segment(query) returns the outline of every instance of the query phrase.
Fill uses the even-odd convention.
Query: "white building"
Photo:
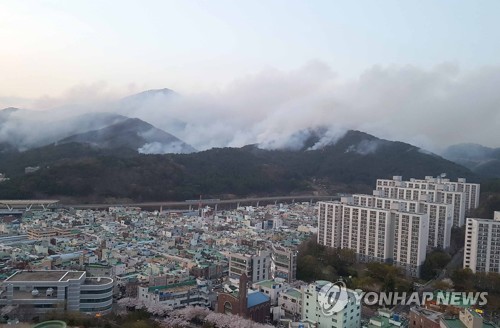
[[[500,211],[495,211],[493,220],[489,219],[467,218],[466,230],[463,268],[469,268],[474,272],[500,272]]]
[[[298,289],[294,288],[290,288],[278,294],[278,305],[281,310],[281,318],[288,318],[293,320],[297,320],[301,318],[302,312],[302,292]]]
[[[399,212],[395,212],[394,231],[394,242],[393,263],[398,266],[404,268],[407,274],[416,277],[420,277],[420,269],[426,258],[426,253],[429,229],[428,217],[427,214],[423,214]]]
[[[138,286],[138,299],[149,306],[158,305],[164,305],[169,306],[173,309],[182,308],[188,306],[200,306],[209,307],[214,299],[215,295],[210,292],[208,281],[203,279],[198,279],[194,280],[189,280],[173,284],[162,286],[154,286],[150,287],[146,286]]]
[[[343,204],[336,202],[318,202],[318,243],[330,247],[337,248],[341,246],[342,230],[342,216]]]
[[[452,204],[435,203],[422,200],[410,200],[389,198],[381,197],[381,191],[376,190],[373,195],[353,194],[353,205],[359,205],[373,207],[380,209],[388,209],[395,208],[406,212],[423,214],[427,213],[429,220],[429,227],[428,248],[438,248],[445,249],[450,246],[451,232],[453,221],[453,208]]]
[[[301,287],[302,297],[302,321],[308,323],[318,328],[357,328],[361,327],[361,306],[356,300],[355,294],[359,291],[347,290],[349,301],[345,307],[340,311],[327,316],[321,311],[317,300],[318,298],[318,294],[322,287],[329,282],[325,281],[315,281],[317,282]]]
[[[353,250],[357,255],[360,261],[369,262],[373,261],[384,262],[393,262],[397,265],[403,267],[409,275],[418,276],[426,255],[426,251],[429,239],[429,222],[427,213],[413,213],[404,210],[405,202],[394,202],[388,199],[380,199],[367,195],[356,195],[352,197],[343,197],[340,202],[319,202],[319,224],[318,243],[326,246],[333,247],[347,248]],[[373,207],[379,201],[383,201],[383,208],[388,203],[389,209]],[[355,202],[365,205],[354,205]]]
[[[341,248],[347,248],[355,251],[360,261],[367,262],[375,261],[382,262],[389,262],[392,256],[393,244],[393,220],[391,210],[379,209],[353,205],[343,204],[342,209],[342,217]]]
[[[24,308],[29,309],[34,315],[54,311],[77,311],[94,314],[106,314],[111,312],[113,297],[112,299],[114,280],[108,277],[88,278],[85,271],[64,271],[49,270],[45,271],[18,271],[3,281],[1,286],[0,301],[0,305],[12,305]]]
[[[274,306],[278,304],[278,295],[286,288],[288,288],[288,284],[285,284],[285,279],[275,278],[277,279],[260,281],[252,284],[252,289],[259,291],[264,294],[265,294],[270,298],[271,306]]]
[[[428,176],[423,179],[411,179],[408,181],[403,181],[401,176],[394,176],[392,180],[388,179],[378,179],[376,189],[382,192],[382,196],[392,198],[418,201],[419,200],[424,200],[428,202],[450,204],[453,206],[453,222],[455,226],[463,226],[466,214],[479,205],[480,184],[467,183],[465,179],[459,178],[457,182],[451,182],[450,180],[441,177],[435,178]]]
[[[239,279],[242,273],[246,274],[250,282],[254,282],[271,279],[271,256],[269,251],[260,251],[256,254],[251,254],[229,253],[229,277],[233,279]]]
[[[292,248],[288,248],[280,245],[272,244],[271,259],[271,270],[273,278],[281,278],[288,282],[292,282],[296,280],[297,264],[297,257],[298,251]]]

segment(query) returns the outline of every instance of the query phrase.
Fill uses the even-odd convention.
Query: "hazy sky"
[[[48,109],[66,106],[67,112],[112,111],[112,100],[147,89],[170,88],[182,94],[182,102],[168,105],[155,101],[132,114],[175,134],[201,150],[215,146],[239,146],[250,143],[285,145],[297,131],[322,125],[330,127],[332,139],[347,129],[358,129],[385,138],[405,141],[435,151],[454,143],[473,142],[500,147],[500,18],[500,1],[496,0],[404,0],[306,1],[282,0],[139,1],[65,0],[0,0],[0,107],[17,106],[33,109]],[[31,125],[21,126],[5,125],[0,135],[11,136],[13,131],[25,131],[29,138],[34,131]],[[176,118],[186,123],[183,130],[177,130],[169,124]],[[50,121],[53,115],[40,114]]]
[[[466,70],[488,65],[498,65],[500,60],[500,19],[500,0],[469,1],[450,0],[406,1],[335,1],[251,0],[163,1],[23,0],[0,0],[0,98],[36,98],[44,96],[56,97],[79,85],[105,84],[108,88],[124,93],[146,89],[168,87],[185,93],[224,87],[233,80],[267,69],[294,70],[315,59],[328,65],[339,79],[352,79],[373,66],[408,65],[429,69],[444,62],[455,64]]]

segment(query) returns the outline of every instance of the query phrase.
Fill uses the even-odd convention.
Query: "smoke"
[[[111,101],[118,93],[109,91],[109,86],[96,84],[88,88],[75,88],[60,100],[40,100],[39,104],[45,107],[65,105],[65,111],[74,115],[90,111],[110,111],[142,119],[174,135],[199,150],[225,146],[238,147],[250,144],[258,144],[265,149],[303,149],[312,134],[320,128],[323,132],[317,135],[320,140],[307,149],[318,149],[335,142],[349,129],[357,129],[387,139],[408,142],[437,153],[447,145],[465,142],[474,142],[489,146],[498,146],[497,142],[500,138],[500,93],[496,91],[500,82],[500,67],[487,67],[464,71],[458,65],[446,63],[427,69],[411,66],[375,66],[366,70],[355,80],[341,80],[327,64],[317,61],[313,61],[295,70],[287,71],[269,69],[237,79],[223,88],[202,92],[176,95],[161,93],[127,105],[127,99],[120,101]],[[0,125],[0,142],[6,138],[12,130],[19,129],[35,138],[41,138],[46,131],[32,127],[10,126]],[[153,142],[141,148],[144,153],[175,151],[175,147]],[[358,153],[367,153],[377,150],[378,144],[356,145]],[[84,106],[77,99],[85,99]],[[55,124],[53,130],[59,129]]]
[[[225,88],[214,92],[184,95],[159,108],[139,108],[134,115],[148,120],[152,115],[140,115],[146,112],[155,113],[153,124],[168,130],[181,139],[201,150],[213,147],[230,146],[238,147],[248,144],[257,144],[266,149],[286,148],[291,149],[301,149],[308,137],[307,130],[327,126],[327,130],[320,142],[309,149],[318,149],[337,140],[349,129],[357,129],[385,139],[404,141],[437,153],[448,145],[463,142],[474,142],[498,147],[500,116],[500,94],[495,90],[500,81],[500,68],[493,67],[462,71],[458,65],[446,63],[430,69],[424,69],[412,66],[375,66],[367,70],[355,80],[345,81],[339,79],[325,63],[312,62],[296,70],[287,72],[270,69],[235,81]],[[186,124],[181,126],[173,126],[171,120],[172,116]]]
[[[358,145],[353,145],[349,146],[346,152],[355,152],[361,155],[365,155],[375,153],[377,150],[384,142],[379,140],[362,140],[362,141],[357,144]]]
[[[165,144],[158,142],[147,143],[137,150],[142,154],[161,154],[172,153],[177,154],[186,152],[184,143],[179,141],[175,141],[167,144]]]

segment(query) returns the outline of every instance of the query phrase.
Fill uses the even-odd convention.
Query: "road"
[[[197,201],[196,204],[193,200],[187,201],[177,201],[155,202],[131,203],[101,204],[77,204],[73,205],[69,204],[59,204],[58,207],[69,207],[77,209],[106,209],[110,207],[119,206],[137,207],[146,208],[180,208],[178,207],[187,208],[191,206],[197,206],[201,203],[202,206],[209,205],[234,204],[248,204],[246,205],[255,204],[261,202],[266,203],[284,201],[307,201],[330,200],[338,200],[340,196],[334,195],[323,196],[309,195],[298,195],[296,196],[286,196],[264,197],[258,197],[234,199],[218,200],[213,199]]]

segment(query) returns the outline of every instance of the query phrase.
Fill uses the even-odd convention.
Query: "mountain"
[[[23,151],[51,144],[78,134],[99,130],[132,117],[136,117],[149,122],[161,123],[163,128],[175,134],[185,130],[186,123],[169,114],[168,110],[171,102],[177,95],[173,90],[166,89],[148,90],[122,99],[117,101],[98,104],[96,109],[94,105],[74,104],[51,109],[50,112],[41,110],[32,110],[13,108],[6,108],[0,111],[0,153],[15,151]],[[155,144],[154,147],[159,148],[157,152],[164,152],[169,150],[162,150],[161,145]],[[177,146],[173,151],[185,151]],[[165,139],[165,136],[152,136],[156,138]],[[96,112],[97,108],[103,112]]]
[[[429,154],[414,146],[405,143],[383,140],[359,131],[349,131],[334,143],[317,150],[264,150],[253,144],[240,148],[216,148],[201,152],[186,154],[148,155],[121,148],[105,149],[92,147],[87,143],[69,143],[53,145],[8,156],[0,156],[0,171],[12,178],[0,186],[0,198],[54,197],[81,202],[133,201],[175,200],[192,199],[202,195],[209,198],[225,198],[235,196],[266,195],[306,193],[330,194],[340,192],[371,192],[377,178],[389,178],[396,174],[408,177],[423,177],[427,175],[437,175],[446,172],[450,178],[463,177],[473,181],[477,178],[470,170],[433,154]],[[42,167],[36,173],[25,175],[22,170],[28,165]]]
[[[167,88],[144,91],[124,98],[117,102],[116,107],[116,112],[129,117],[135,117],[148,122],[155,122],[156,125],[161,124],[161,128],[175,135],[178,135],[184,131],[187,124],[170,111],[175,105],[175,103],[181,96],[173,90]]]
[[[126,120],[128,118],[121,115],[110,113],[88,113],[81,115],[75,115],[65,116],[57,112],[51,112],[51,116],[44,111],[33,111],[24,109],[8,108],[0,111],[0,152],[4,144],[3,149],[8,149],[12,151],[18,150],[22,151],[50,144],[72,135],[98,129]]]
[[[88,144],[94,147],[103,149],[118,148],[127,148],[136,150],[142,153],[187,153],[196,151],[194,148],[172,135],[164,131],[157,128],[150,124],[139,119],[129,118],[101,129],[74,135],[58,141],[59,144],[72,143],[81,143]]]
[[[132,95],[126,97],[121,100],[121,104],[139,104],[150,100],[155,97],[162,98],[168,98],[174,96],[179,96],[176,92],[172,90],[167,88],[161,89],[154,89],[148,90]]]
[[[450,146],[442,153],[443,157],[468,168],[479,175],[489,177],[500,178],[500,148],[490,148],[478,144],[467,143]]]

